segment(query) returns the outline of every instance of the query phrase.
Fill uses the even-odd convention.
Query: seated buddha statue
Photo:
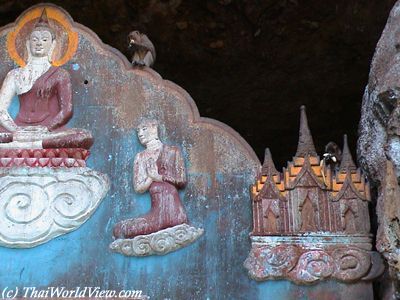
[[[82,129],[73,129],[64,127],[73,116],[72,92],[70,76],[67,71],[59,67],[52,66],[51,61],[52,53],[56,44],[56,36],[54,31],[50,26],[45,9],[44,9],[41,16],[34,26],[26,43],[28,58],[26,66],[11,70],[5,78],[0,91],[0,148],[37,148],[41,149],[52,148],[80,148],[89,149],[93,143],[93,139],[89,131]],[[8,110],[15,95],[19,97],[20,107],[15,120],[10,116]]]

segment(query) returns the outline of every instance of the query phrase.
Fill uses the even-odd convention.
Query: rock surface
[[[400,134],[400,85],[399,81],[400,77],[400,55],[398,54],[400,35],[399,27],[400,17],[400,2],[397,2],[392,10],[386,26],[378,43],[371,66],[368,84],[365,90],[362,106],[362,114],[359,129],[358,154],[358,158],[363,168],[368,172],[368,177],[378,188],[380,183],[386,175],[386,158],[392,160],[397,170],[397,176],[400,177],[400,142],[399,138]]]
[[[371,247],[370,238],[362,235],[355,235],[351,236],[343,234],[332,235],[325,233],[311,233],[306,235],[282,236],[274,236],[252,237],[252,248],[248,257],[244,263],[249,272],[249,276],[258,281],[267,280],[276,280],[283,279],[292,281],[299,285],[304,284],[311,284],[328,279],[332,279],[344,282],[353,283],[362,280],[371,280],[381,275],[384,269],[382,260],[377,252],[370,251]]]
[[[371,182],[375,196],[373,201],[377,201],[376,212],[378,225],[376,246],[378,251],[382,253],[386,260],[389,267],[386,279],[381,281],[380,292],[380,299],[392,299],[397,298],[400,291],[399,281],[400,277],[399,256],[400,229],[399,225],[400,179],[400,57],[399,53],[400,45],[400,0],[394,6],[391,12],[385,28],[377,45],[371,66],[368,84],[365,90],[362,106],[362,114],[359,127],[358,154],[359,161]]]
[[[380,224],[377,235],[377,247],[378,251],[382,252],[387,261],[394,276],[400,278],[400,249],[397,247],[400,240],[400,204],[399,206],[400,198],[400,188],[397,183],[393,162],[387,161],[386,171],[387,175],[383,181],[381,192],[378,198],[377,211]]]
[[[323,151],[323,146],[331,140],[340,142],[344,133],[349,135],[350,148],[354,148],[356,139],[363,88],[367,79],[370,61],[376,44],[395,0],[375,0],[321,1],[317,0],[253,1],[249,0],[229,1],[182,1],[178,0],[150,1],[98,0],[67,1],[56,0],[50,1],[65,8],[76,21],[92,29],[104,41],[128,55],[126,36],[135,28],[147,34],[155,45],[157,53],[157,60],[154,69],[164,77],[184,87],[194,99],[199,108],[201,115],[214,118],[228,124],[240,133],[253,147],[261,160],[267,144],[271,148],[278,170],[284,165],[288,157],[294,152],[297,139],[297,117],[298,107],[303,104],[308,107],[318,154]],[[44,1],[36,0],[19,1],[9,0],[0,2],[0,22],[4,25],[15,20],[20,13],[32,5]]]

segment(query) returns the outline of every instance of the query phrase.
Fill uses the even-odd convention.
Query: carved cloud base
[[[297,284],[311,284],[322,280],[333,279],[343,282],[349,283],[364,280],[371,280],[381,275],[384,269],[383,263],[380,255],[376,252],[371,251],[371,241],[369,237],[364,235],[354,235],[326,234],[321,233],[292,236],[252,236],[252,247],[249,256],[243,264],[248,271],[250,277],[258,281],[284,279],[289,280]]]
[[[138,256],[161,255],[180,249],[190,244],[199,238],[203,234],[204,230],[200,228],[196,228],[186,224],[182,224],[150,234],[137,236],[132,239],[118,239],[109,245],[112,251],[120,253],[127,256]]]
[[[17,168],[0,168],[0,246],[16,248],[30,248],[46,242],[58,236],[76,229],[89,219],[109,189],[109,181],[107,176],[88,168],[38,168],[21,167]]]

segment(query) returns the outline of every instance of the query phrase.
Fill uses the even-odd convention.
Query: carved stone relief
[[[203,229],[195,228],[186,224],[181,224],[168,228],[157,231],[157,232],[145,235],[139,235],[130,239],[118,239],[110,244],[110,249],[116,252],[129,256],[163,255],[181,248],[197,240],[203,233]]]
[[[64,286],[69,290],[84,285],[122,290],[137,288],[154,298],[194,299],[207,297],[211,299],[236,299],[244,294],[249,300],[277,295],[283,299],[291,299],[294,294],[311,295],[310,299],[316,299],[315,290],[279,282],[273,284],[274,294],[270,295],[269,283],[253,284],[239,262],[246,253],[247,229],[251,220],[248,186],[253,183],[261,164],[251,148],[236,132],[221,123],[200,117],[193,101],[187,93],[142,64],[151,63],[143,59],[134,68],[122,54],[102,43],[94,33],[82,25],[74,23],[65,11],[50,4],[42,4],[26,11],[16,23],[2,28],[0,35],[1,74],[5,75],[18,64],[23,68],[29,60],[27,38],[46,7],[48,22],[55,32],[56,40],[50,68],[63,66],[58,78],[70,78],[75,110],[74,119],[68,114],[63,114],[71,127],[84,128],[68,131],[63,125],[53,130],[44,124],[26,125],[19,123],[37,117],[22,107],[21,120],[10,116],[19,128],[4,129],[0,160],[5,180],[14,181],[18,189],[20,181],[24,182],[23,193],[16,195],[12,183],[4,186],[4,195],[11,209],[5,208],[4,220],[11,219],[26,223],[29,230],[36,228],[39,232],[32,232],[19,243],[26,247],[44,242],[54,236],[75,229],[91,215],[90,220],[78,230],[35,249],[27,250],[0,248],[1,283],[6,286]],[[252,239],[254,252],[259,243],[271,264],[257,258],[254,264],[281,274],[296,273],[292,280],[309,283],[324,278],[339,278],[335,270],[340,267],[349,271],[357,265],[357,260],[345,255],[340,266],[330,263],[343,253],[336,254],[335,248],[325,247],[324,240],[335,239],[333,235],[319,239],[313,237],[305,242],[314,248],[304,248],[306,243],[297,244],[302,223],[301,213],[295,216],[290,212],[299,211],[306,199],[305,211],[319,216],[320,206],[325,211],[330,208],[321,191],[324,182],[332,182],[331,173],[318,173],[319,163],[315,158],[304,159],[300,148],[299,157],[284,176],[266,164],[262,169],[275,180],[258,179],[262,197],[254,198],[255,233]],[[162,142],[152,139],[151,143],[145,142],[146,136],[139,137],[146,149],[142,151],[132,131],[141,117],[148,115],[158,120],[166,133]],[[336,282],[321,283],[324,296],[334,298],[357,291],[359,295],[371,295],[371,286],[364,283],[349,285]],[[38,87],[39,95],[31,95],[32,99],[21,98],[27,106],[48,95],[53,96],[51,84],[43,86],[40,75],[48,66],[45,58],[34,62],[42,64],[40,68],[31,66],[25,71],[40,74],[30,89]],[[86,130],[90,128],[96,138],[90,163],[111,176],[113,183],[106,201],[98,205],[109,187],[106,177],[85,167],[92,135]],[[342,177],[334,189],[349,197],[348,207],[355,208],[350,202],[361,203],[352,186]],[[191,245],[167,256],[149,257],[128,257],[104,251],[110,242],[114,224],[118,224],[114,233],[117,238],[111,245],[112,249],[127,256],[160,255]],[[346,213],[345,196],[336,201],[334,226],[342,226],[342,214]],[[365,280],[377,273],[379,262],[371,255],[371,261],[359,265],[370,267],[366,275],[351,275]],[[352,249],[367,242],[352,235],[350,242],[338,233],[341,244],[348,243]],[[280,246],[272,238],[278,239],[282,231],[293,239]],[[47,206],[28,206],[38,200],[34,195],[43,195],[43,190],[48,198],[41,198]],[[331,225],[314,216],[314,225],[325,229]],[[352,180],[364,197],[362,183],[354,172]],[[145,202],[154,202],[149,214],[135,213],[149,209]],[[10,240],[16,236],[7,235],[7,246],[16,247]],[[290,196],[292,189],[299,193],[298,199]],[[26,211],[31,209],[35,212],[33,220]],[[266,277],[257,271],[253,278]],[[203,225],[208,235],[201,237]],[[49,224],[42,218],[50,214]],[[304,145],[311,145],[304,135]],[[56,229],[51,233],[46,229],[50,226]],[[166,199],[171,201],[160,210]],[[29,85],[21,84],[21,91]],[[132,164],[138,169],[131,172]],[[136,153],[136,163],[131,160]]]
[[[66,41],[65,36],[71,25],[64,19],[60,19],[58,11],[51,7],[33,10],[18,22],[14,30],[8,34],[8,54],[21,66],[8,72],[2,84],[0,92],[0,220],[0,246],[25,248],[35,246],[77,228],[91,216],[109,189],[108,177],[86,167],[86,162],[93,139],[89,130],[64,128],[73,116],[72,89],[71,79],[68,72],[59,66],[71,57],[76,49],[73,44],[76,38],[71,31]],[[15,120],[9,115],[9,109],[12,99],[16,94],[19,99],[19,110]]]
[[[110,249],[126,255],[141,256],[157,254],[165,254],[183,247],[199,238],[204,230],[188,226],[187,216],[179,195],[178,190],[183,188],[186,184],[186,172],[183,157],[178,147],[165,145],[158,138],[158,122],[154,120],[144,120],[138,125],[137,132],[139,141],[147,148],[136,155],[134,163],[134,187],[136,192],[140,193],[149,192],[151,200],[151,211],[144,216],[119,222],[114,228],[113,236],[116,240],[110,245]]]
[[[88,168],[76,168],[66,169],[58,167],[50,170],[39,167],[19,167],[10,169],[0,169],[0,245],[10,247],[26,248],[40,244],[62,234],[74,230],[87,220],[95,210],[108,190],[103,184],[109,182],[106,176]]]
[[[344,282],[354,282],[360,280],[370,280],[383,273],[383,264],[378,254],[372,251],[369,222],[368,203],[370,201],[369,186],[360,170],[356,168],[350,153],[345,135],[341,165],[335,170],[331,170],[330,166],[324,165],[316,153],[306,117],[305,108],[301,107],[300,135],[298,148],[293,162],[289,162],[282,175],[276,170],[269,149],[267,149],[261,173],[255,185],[251,189],[253,204],[253,230],[251,234],[252,248],[244,265],[248,269],[250,277],[256,280],[287,279],[299,284],[309,284],[329,278]],[[281,221],[273,226],[262,221],[263,211],[269,211],[273,202],[275,208],[273,216]]]

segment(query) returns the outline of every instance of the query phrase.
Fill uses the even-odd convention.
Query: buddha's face
[[[139,140],[142,145],[146,145],[150,142],[154,140],[158,139],[158,134],[157,125],[149,124],[144,123],[144,124],[139,125],[137,129],[137,132]]]
[[[45,30],[35,30],[31,33],[30,37],[29,44],[31,54],[36,57],[43,57],[48,56],[53,42],[51,33],[49,31]]]

